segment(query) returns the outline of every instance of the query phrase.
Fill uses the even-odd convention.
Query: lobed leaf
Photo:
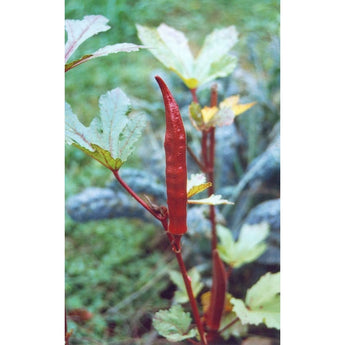
[[[219,245],[217,247],[222,260],[233,267],[238,268],[245,264],[256,260],[265,251],[267,247],[264,241],[267,237],[269,232],[269,225],[266,223],[259,223],[261,224],[249,225],[246,224],[241,228],[239,238],[237,242],[234,241],[231,231],[222,225],[217,225],[217,231],[220,241]]]
[[[67,41],[65,45],[65,62],[67,62],[70,57],[75,51],[84,41],[100,32],[108,31],[111,27],[105,24],[109,21],[105,16],[99,15],[89,15],[91,16],[86,16],[81,20],[65,20],[65,28],[67,32]]]
[[[174,72],[184,81],[188,88],[193,89],[217,78],[229,75],[235,67],[237,62],[237,58],[227,55],[229,51],[237,41],[237,32],[234,26],[222,29],[214,30],[211,34],[206,37],[202,48],[196,60],[192,54],[186,37],[183,32],[177,30],[163,23],[157,28],[151,28],[137,25],[138,36],[142,42],[161,63]]]
[[[86,127],[80,123],[77,117],[72,111],[70,106],[66,104],[66,142],[76,146],[90,156],[98,161],[103,165],[111,170],[118,170],[127,159],[134,149],[134,145],[140,136],[146,122],[144,116],[139,113],[133,113],[129,114],[131,107],[130,102],[128,98],[121,89],[117,88],[101,96],[99,101],[100,115],[98,118],[94,118],[89,127]]]
[[[257,325],[263,322],[267,327],[272,328],[280,329],[280,272],[276,273],[267,273],[259,279],[260,280],[248,290],[246,295],[245,304],[241,299],[231,298],[231,302],[233,305],[233,310],[240,319],[243,324],[252,324]]]
[[[197,334],[196,328],[189,329],[192,321],[189,313],[184,312],[181,305],[173,305],[170,309],[166,311],[162,310],[154,314],[153,325],[157,332],[161,335],[167,339],[172,342],[177,342],[186,339],[195,337]]]

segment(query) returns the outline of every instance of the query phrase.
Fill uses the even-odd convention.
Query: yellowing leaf
[[[211,186],[213,184],[210,182],[206,182],[206,178],[204,174],[191,174],[191,179],[187,181],[187,198],[189,198],[198,193],[201,192]]]
[[[238,104],[240,97],[239,95],[233,95],[235,96],[231,96],[223,100],[220,104],[220,108],[229,107],[231,108],[232,107],[237,104]]]
[[[210,121],[215,115],[218,111],[218,107],[214,106],[215,107],[211,107],[205,106],[201,111],[203,120],[205,124],[209,123]]]
[[[178,73],[177,73],[181,78],[186,85],[189,89],[193,89],[197,88],[197,87],[199,83],[197,79],[195,78],[185,78]]]
[[[235,116],[236,116],[246,111],[252,107],[257,103],[255,102],[254,102],[243,104],[238,104],[240,98],[239,95],[235,95],[227,98],[220,103],[220,109],[227,108],[231,108]]]
[[[250,102],[252,103],[242,104],[238,104],[233,106],[232,109],[235,115],[236,116],[240,114],[241,114],[246,111],[252,107],[257,103],[255,102]]]
[[[211,301],[211,291],[207,291],[201,295],[201,299],[202,309],[204,313],[209,309]],[[224,304],[224,313],[228,312],[232,312],[231,311],[233,307],[230,302],[231,296],[232,298],[231,294],[227,293],[226,294],[226,298]]]
[[[188,203],[193,204],[202,204],[213,205],[230,204],[234,204],[234,203],[224,199],[223,200],[221,195],[214,195],[213,193],[210,197],[202,199],[194,200],[188,200]]]

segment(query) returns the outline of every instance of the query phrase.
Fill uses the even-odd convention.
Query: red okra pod
[[[169,220],[168,227],[168,232],[175,235],[183,235],[187,230],[186,218],[187,216],[187,177],[186,154],[187,147],[185,130],[178,106],[170,91],[165,83],[159,76],[155,77],[160,87],[165,105],[166,121],[166,130],[164,146],[166,157],[166,175],[167,199]]]

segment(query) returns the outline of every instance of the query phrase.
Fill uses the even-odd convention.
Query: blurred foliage
[[[239,59],[236,81],[233,76],[220,80],[219,99],[239,93],[244,103],[254,101],[259,103],[245,115],[237,120],[236,125],[245,139],[246,144],[239,158],[238,171],[244,171],[251,161],[263,151],[268,141],[267,135],[279,120],[279,0],[217,0],[192,0],[188,1],[172,0],[97,0],[68,0],[65,4],[65,19],[81,19],[86,15],[102,14],[109,19],[110,30],[98,34],[81,45],[74,59],[109,44],[128,42],[139,44],[135,25],[156,26],[163,22],[184,32],[188,38],[193,51],[198,51],[205,36],[216,28],[235,25],[239,34],[239,41],[232,50]],[[164,269],[167,259],[149,243],[162,237],[162,230],[137,221],[121,219],[76,224],[66,215],[66,309],[85,308],[93,314],[92,319],[84,323],[78,323],[68,320],[68,327],[75,329],[69,344],[140,344],[150,325],[142,330],[137,329],[138,325],[145,324],[145,315],[167,307],[171,303],[159,295],[167,286],[169,279],[167,275],[157,280],[151,288],[145,291],[139,290]],[[150,125],[158,136],[163,120],[163,104],[153,77],[157,73],[168,78],[178,102],[184,107],[191,102],[190,93],[180,80],[164,68],[146,49],[139,52],[115,54],[90,61],[67,72],[65,86],[66,100],[85,125],[89,125],[92,118],[98,114],[99,96],[116,87],[121,87],[134,103],[148,112]],[[77,149],[72,146],[66,146],[66,198],[90,186],[104,187],[113,177],[109,171]],[[138,291],[142,291],[137,298],[114,314],[109,313],[109,308],[116,306]],[[141,167],[145,158],[137,153],[130,157],[125,167]],[[203,106],[209,101],[209,84],[197,91]],[[154,344],[153,339],[146,344]]]
[[[161,277],[168,272],[168,264],[160,252],[156,251],[148,254],[148,243],[156,236],[160,236],[160,230],[151,225],[143,224],[138,221],[129,222],[125,219],[119,219],[108,221],[91,222],[86,224],[79,224],[67,219],[66,232],[66,302],[67,310],[82,308],[92,313],[93,317],[82,325],[69,320],[69,328],[74,328],[74,334],[71,340],[71,344],[90,343],[91,340],[108,338],[110,326],[115,327],[115,331],[118,337],[125,339],[134,335],[129,321],[135,314],[139,317],[145,314],[168,306],[168,301],[161,298],[160,293],[167,285],[168,279],[155,279],[155,276]],[[141,298],[130,300],[127,304],[123,301],[132,294],[137,294]],[[110,314],[109,309],[121,303],[123,308],[118,308],[117,312]],[[154,288],[142,290],[142,287],[154,280]]]
[[[184,31],[189,39],[192,50],[198,50],[205,36],[215,28],[225,27],[234,24],[240,34],[238,43],[233,49],[237,52],[243,65],[251,65],[247,47],[248,41],[253,34],[257,39],[266,71],[272,64],[272,58],[268,48],[272,36],[279,36],[279,0],[265,0],[258,2],[251,0],[220,0],[215,3],[209,0],[194,0],[185,2],[177,0],[173,1],[160,0],[148,1],[105,0],[93,1],[70,0],[66,2],[66,19],[82,19],[85,15],[96,14],[101,14],[108,18],[111,29],[96,36],[82,44],[75,59],[106,45],[123,42],[140,43],[136,33],[135,23],[150,26],[158,26],[162,21],[179,30]],[[83,116],[90,121],[97,111],[98,96],[117,86],[121,86],[127,94],[150,101],[160,101],[160,96],[156,91],[152,75],[152,71],[163,67],[147,50],[128,54],[122,53],[93,60],[68,72],[66,79],[66,99],[71,105],[74,112]]]

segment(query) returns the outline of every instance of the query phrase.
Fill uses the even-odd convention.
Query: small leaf
[[[210,197],[202,199],[194,200],[188,200],[188,203],[191,204],[201,204],[214,205],[229,204],[231,205],[235,203],[228,201],[224,199],[223,200],[221,195],[216,195],[212,194]]]
[[[173,305],[170,309],[166,311],[162,310],[154,314],[153,325],[156,330],[161,335],[167,339],[172,342],[177,342],[186,339],[195,337],[197,334],[196,328],[189,329],[192,320],[189,313],[184,312],[180,305]]]
[[[183,278],[180,272],[172,270],[169,273],[170,278],[174,284],[178,287],[178,289],[175,293],[174,297],[174,301],[181,304],[185,303],[189,301],[188,295],[186,290]],[[199,272],[196,268],[192,268],[192,269],[188,271],[188,275],[191,281],[192,288],[194,297],[197,297],[199,293],[202,289],[204,285],[201,281],[201,277]]]
[[[70,57],[75,51],[84,41],[100,32],[108,31],[111,27],[106,24],[109,20],[103,16],[99,15],[89,15],[91,16],[86,16],[81,20],[65,20],[65,28],[67,32],[68,37],[67,41],[65,45],[65,62],[67,62]]]
[[[206,182],[206,178],[204,174],[192,174],[190,180],[187,180],[187,198],[189,198],[198,193],[201,192],[211,186],[213,184],[210,182]]]
[[[100,111],[100,117],[93,120],[88,128],[80,123],[77,117],[72,111],[68,103],[66,106],[66,142],[76,146],[90,156],[98,161],[103,165],[111,170],[118,170],[127,159],[133,150],[135,143],[141,134],[142,130],[145,125],[145,119],[143,115],[139,113],[134,113],[128,114],[130,111],[130,102],[128,98],[121,89],[117,88],[101,96],[99,101]]]
[[[230,302],[234,305],[233,309],[243,324],[252,324],[257,325],[263,322],[267,327],[272,328],[280,329],[280,272],[276,273],[267,273],[259,279],[259,281],[248,290],[246,295],[245,304],[241,299],[232,298]]]
[[[220,239],[220,243],[217,247],[222,260],[233,267],[237,268],[242,266],[243,264],[251,262],[258,258],[265,251],[267,246],[263,241],[267,238],[269,231],[269,226],[266,222],[261,224],[249,225],[245,224],[241,229],[238,241],[234,242],[231,231],[222,225],[217,225],[217,232]]]

